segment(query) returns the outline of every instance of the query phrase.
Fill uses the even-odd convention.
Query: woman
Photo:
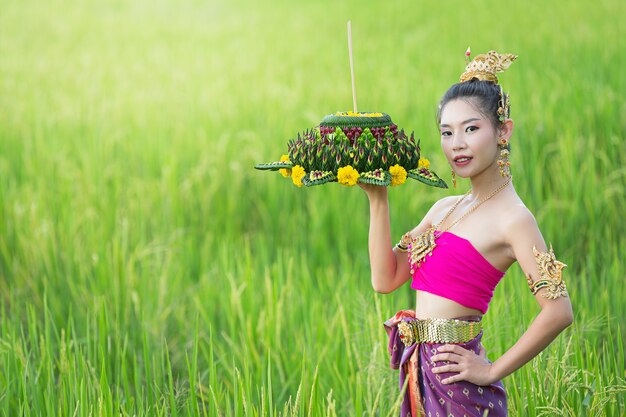
[[[442,98],[438,114],[442,148],[454,175],[471,179],[471,189],[463,196],[446,197],[435,203],[419,224],[392,249],[387,192],[385,187],[363,185],[370,202],[369,254],[373,289],[381,293],[390,293],[411,279],[411,287],[416,290],[416,311],[402,311],[385,323],[390,339],[389,346],[393,367],[400,368],[400,386],[407,385],[401,416],[507,416],[506,394],[500,380],[518,369],[548,346],[573,320],[572,308],[561,275],[564,264],[556,260],[552,248],[548,249],[534,218],[517,194],[511,180],[508,158],[514,123],[509,117],[509,99],[498,84],[496,73],[505,70],[516,57],[492,52],[477,57],[469,63],[458,84],[453,85]],[[495,287],[506,271],[516,261],[527,275],[529,287],[542,310],[517,343],[493,363],[487,360],[480,341],[482,336],[481,317],[486,312]]]

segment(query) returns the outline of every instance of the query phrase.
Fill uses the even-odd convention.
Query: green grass
[[[325,114],[352,107],[345,26],[352,19],[359,109],[390,113],[396,123],[422,139],[422,150],[440,176],[449,179],[439,147],[434,115],[438,99],[463,69],[463,53],[469,43],[475,53],[494,48],[520,57],[500,79],[512,97],[512,114],[516,124],[511,162],[517,191],[535,214],[546,240],[552,242],[559,258],[569,265],[565,274],[575,313],[575,323],[538,357],[505,380],[512,415],[621,416],[626,412],[625,335],[626,161],[625,28],[617,22],[626,12],[621,1],[506,3],[486,0],[464,5],[441,2],[312,2],[303,6],[284,2],[48,1],[0,1],[0,416],[390,416],[398,414],[397,374],[389,369],[382,321],[399,309],[413,306],[413,292],[407,287],[391,295],[376,295],[370,287],[367,248],[368,204],[363,192],[334,185],[299,190],[279,176],[252,170],[254,163],[275,160],[296,133],[319,122]],[[491,360],[498,357],[519,338],[539,310],[518,267],[513,267],[499,286],[485,320],[485,341]],[[452,193],[412,183],[390,191],[393,236],[415,225],[433,201]]]

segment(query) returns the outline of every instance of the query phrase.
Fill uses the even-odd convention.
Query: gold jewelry
[[[408,251],[408,247],[405,247],[401,246],[399,243],[395,245],[395,247],[399,252],[403,253],[407,253]]]
[[[511,182],[511,177],[509,179],[491,192],[489,195],[478,202],[473,206],[457,220],[440,232],[442,233],[450,229],[470,214],[485,202],[494,196],[508,186]],[[452,209],[437,226],[437,228],[443,223],[460,202],[454,205]],[[471,192],[471,188],[463,197],[461,200],[467,196]]]
[[[404,234],[400,240],[395,246],[398,251],[404,253],[408,252],[408,248],[411,243],[411,238],[409,233],[408,232]]]
[[[453,169],[451,169],[451,174],[453,183],[453,187],[456,189],[457,186],[456,175]]]
[[[426,232],[422,233],[413,239],[410,247],[409,261],[411,274],[414,274],[416,270],[426,259],[426,257],[432,255],[433,250],[437,246],[435,242],[436,238],[434,234],[435,228],[431,226]]]
[[[553,251],[552,245],[550,245],[550,250],[546,252],[542,252],[536,249],[536,246],[533,246],[533,251],[541,278],[537,281],[533,282],[531,275],[527,273],[527,282],[532,293],[535,294],[542,288],[546,288],[546,291],[542,293],[542,297],[550,299],[556,299],[560,297],[568,297],[566,286],[562,278],[562,271],[567,265],[557,260]]]
[[[465,82],[475,78],[479,80],[484,80],[493,82],[496,84],[498,83],[497,72],[504,72],[517,57],[518,56],[511,54],[500,54],[493,50],[485,54],[478,55],[467,65],[464,73],[460,77],[460,82]]]
[[[475,79],[482,81],[489,81],[498,84],[498,79],[496,73],[505,71],[516,58],[517,60],[517,55],[509,54],[500,54],[495,51],[490,51],[486,54],[477,55],[472,61],[468,63],[464,72],[460,77],[460,82],[466,82]],[[498,119],[503,122],[510,117],[510,105],[509,96],[505,94],[500,85],[500,95],[499,106],[497,111]],[[465,54],[467,62],[469,60],[470,50],[468,49]]]
[[[431,227],[423,233],[412,239],[409,249],[410,253],[409,257],[411,274],[425,261],[427,256],[431,256],[436,246],[436,238],[435,233],[439,228],[447,219],[462,201],[469,195],[472,190],[470,189],[458,200],[437,225]],[[495,189],[486,197],[480,200],[468,210],[459,218],[447,227],[439,232],[440,234],[450,229],[469,215],[484,203],[508,186],[512,180],[509,176],[508,180]]]
[[[510,162],[508,158],[510,152],[508,142],[505,138],[501,138],[498,143],[498,152],[499,154],[497,160],[497,164],[499,168],[499,171],[502,177],[511,177],[510,170]]]
[[[415,343],[461,343],[469,341],[478,335],[482,329],[482,321],[466,321],[454,319],[431,318],[406,321],[402,321],[397,325],[399,336],[405,346],[410,346]]]
[[[504,91],[500,85],[500,95],[499,106],[497,111],[499,122],[503,122],[510,117],[510,105],[509,96],[503,92]]]

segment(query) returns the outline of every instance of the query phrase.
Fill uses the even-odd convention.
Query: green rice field
[[[514,184],[559,258],[569,266],[564,273],[576,319],[544,352],[505,380],[511,416],[624,416],[626,412],[625,334],[626,319],[626,3],[620,0],[511,2],[483,0],[468,2],[417,1],[313,2],[227,0],[0,0],[0,416],[398,416],[397,372],[389,368],[384,320],[400,309],[414,308],[414,294],[408,285],[386,296],[371,289],[367,245],[369,206],[363,191],[334,184],[299,189],[279,174],[253,170],[255,163],[277,160],[286,150],[287,141],[334,111],[353,110],[345,23],[351,19],[359,110],[386,112],[399,125],[421,139],[422,154],[449,184],[450,174],[440,148],[435,116],[438,100],[464,69],[464,52],[470,44],[474,55],[491,49],[520,55],[500,80],[511,96],[515,127],[511,156]],[[518,266],[513,266],[499,285],[486,317],[484,343],[493,361],[515,343],[540,310]],[[445,196],[466,192],[470,183],[462,180],[457,189],[433,189],[414,181],[389,190],[393,240],[418,223],[432,203]]]

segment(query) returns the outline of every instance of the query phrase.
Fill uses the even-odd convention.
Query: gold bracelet
[[[395,245],[395,247],[399,252],[406,253],[408,252],[408,248],[404,246],[403,246],[399,243]]]
[[[566,286],[562,278],[562,271],[567,265],[561,262],[556,259],[553,250],[552,245],[550,245],[550,250],[546,252],[540,252],[533,245],[533,251],[541,278],[534,283],[530,274],[527,274],[527,281],[529,288],[533,295],[543,288],[547,290],[541,295],[545,298],[552,299],[556,299],[560,297],[568,297]]]
[[[408,252],[408,248],[411,243],[412,243],[412,239],[409,233],[408,232],[404,234],[400,240],[395,246],[397,250],[404,253]]]

